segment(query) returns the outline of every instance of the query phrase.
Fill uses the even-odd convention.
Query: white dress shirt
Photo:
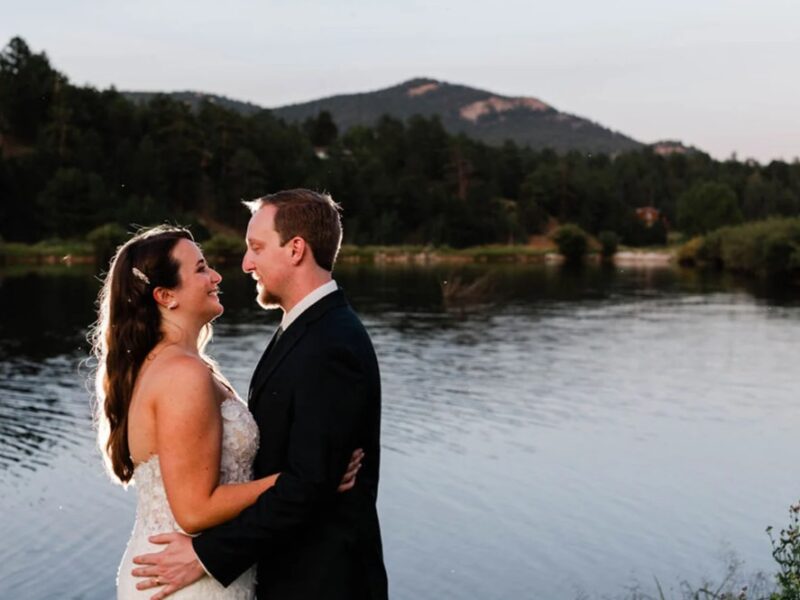
[[[315,289],[298,302],[290,311],[284,313],[280,326],[284,333],[288,328],[302,313],[324,297],[338,290],[338,286],[335,280],[331,280]]]

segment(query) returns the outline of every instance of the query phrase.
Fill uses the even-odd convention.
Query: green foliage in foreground
[[[704,236],[688,241],[679,252],[679,260],[684,264],[695,264],[711,266],[754,275],[781,276],[800,274],[800,218],[775,218],[716,230]]]
[[[772,554],[778,566],[778,571],[773,577],[760,571],[747,578],[743,578],[742,568],[744,563],[731,553],[727,558],[726,573],[720,582],[714,583],[706,580],[698,585],[684,580],[678,585],[678,595],[665,590],[657,578],[655,581],[656,593],[652,594],[643,591],[641,584],[635,584],[630,593],[624,596],[625,600],[800,600],[800,502],[789,507],[789,524],[781,529],[776,538],[772,526],[766,529],[772,545]]]
[[[791,506],[789,510],[790,522],[786,528],[781,529],[777,539],[773,537],[773,529],[770,525],[767,530],[773,549],[773,556],[779,566],[779,571],[777,575],[777,579],[780,589],[778,593],[772,595],[771,600],[800,600],[800,503]]]

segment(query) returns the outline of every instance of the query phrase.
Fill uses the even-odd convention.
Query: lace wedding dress
[[[163,547],[148,542],[147,537],[155,534],[181,530],[169,507],[159,465],[159,459],[156,455],[135,467],[134,478],[137,495],[137,508],[134,528],[119,569],[117,581],[117,600],[140,600],[152,597],[159,588],[140,591],[134,586],[143,579],[132,576],[131,571],[135,566],[132,562],[133,556],[160,551]],[[223,422],[220,479],[221,484],[246,482],[252,480],[252,465],[258,446],[258,428],[246,405],[237,398],[227,398],[220,406]],[[206,577],[170,596],[173,600],[252,600],[255,596],[255,567],[252,567],[226,588],[210,577]]]

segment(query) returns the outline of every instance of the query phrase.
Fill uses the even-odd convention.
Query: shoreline
[[[563,257],[553,249],[527,246],[480,246],[458,249],[423,246],[361,246],[343,245],[337,261],[346,264],[403,265],[444,265],[500,263],[535,264],[550,265],[563,263]],[[53,266],[94,265],[97,261],[90,248],[73,245],[56,246],[51,248],[41,245],[6,244],[0,243],[0,266]],[[615,253],[612,263],[616,266],[633,266],[652,267],[676,264],[676,253],[672,247],[641,250],[627,248]],[[229,264],[239,261],[238,256],[211,253],[209,257],[212,261],[221,264]],[[592,264],[602,262],[598,252],[588,252],[585,261]]]

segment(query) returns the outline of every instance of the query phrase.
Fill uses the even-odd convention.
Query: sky
[[[0,2],[0,45],[19,35],[36,51],[46,51],[53,65],[76,84],[140,91],[200,90],[271,107],[345,93],[372,91],[422,76],[483,89],[502,95],[536,97],[559,110],[584,117],[646,143],[673,138],[723,159],[793,160],[800,155],[800,3],[796,0],[591,0],[459,0],[343,0],[325,2],[305,0],[131,1],[93,0]]]

